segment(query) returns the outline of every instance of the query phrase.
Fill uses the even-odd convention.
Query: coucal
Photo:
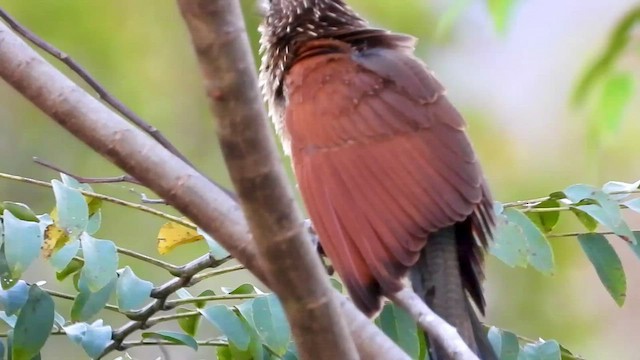
[[[372,27],[341,0],[270,0],[261,29],[262,60],[261,79],[271,114],[286,151],[292,157],[295,174],[304,202],[323,249],[346,286],[353,302],[365,313],[372,317],[381,307],[381,297],[402,290],[404,278],[408,276],[414,289],[432,309],[455,327],[473,351],[483,359],[495,358],[469,299],[484,313],[485,304],[481,284],[483,277],[483,253],[494,227],[492,200],[476,156],[467,136],[463,119],[445,96],[445,90],[425,64],[413,55],[414,38]],[[439,359],[448,358],[443,350],[433,343],[432,354]]]

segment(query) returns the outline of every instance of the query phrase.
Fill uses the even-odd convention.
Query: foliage
[[[624,112],[630,103],[635,91],[635,85],[637,78],[632,70],[625,70],[620,64],[625,56],[636,56],[635,51],[631,45],[635,29],[640,20],[640,7],[635,6],[620,20],[612,32],[604,50],[587,68],[575,87],[572,102],[577,107],[586,107],[589,112],[589,120],[588,127],[590,140],[598,145],[605,140],[610,139],[618,130],[624,117]]]
[[[25,204],[6,201],[0,204],[0,307],[0,317],[10,328],[0,345],[0,352],[11,354],[13,359],[36,359],[49,336],[65,335],[92,358],[100,357],[112,342],[113,328],[102,320],[103,310],[114,311],[137,322],[162,287],[138,276],[131,267],[120,265],[122,255],[134,257],[180,278],[178,267],[146,255],[116,246],[112,240],[94,238],[102,223],[102,197],[91,196],[92,188],[62,174],[61,181],[54,180],[50,183],[55,199],[55,206],[50,213],[38,215]],[[624,241],[640,259],[639,233],[633,232],[623,217],[624,211],[640,212],[640,198],[632,198],[640,183],[611,182],[600,188],[580,184],[571,186],[543,198],[495,205],[500,223],[490,253],[511,267],[531,267],[545,275],[554,274],[555,262],[550,240],[562,237],[575,237],[603,285],[619,307],[624,304],[627,288],[625,271],[610,241]],[[139,339],[127,339],[121,344],[127,348],[147,344],[179,344],[194,350],[213,345],[219,359],[296,359],[297,354],[281,305],[273,294],[264,293],[249,283],[232,289],[209,290],[194,296],[182,287],[159,310],[167,313],[149,319],[150,330],[141,334]],[[613,32],[605,50],[587,70],[577,85],[573,100],[576,105],[589,108],[590,126],[593,137],[614,133],[620,126],[626,108],[634,95],[636,79],[632,73],[616,68],[616,64],[629,48],[633,27],[640,18],[640,9],[635,8],[625,16]],[[569,359],[578,358],[554,340],[531,340],[491,326],[487,336],[501,359]],[[377,325],[415,359],[426,358],[426,345],[416,326],[402,310],[388,303],[375,321]],[[206,234],[165,214],[168,222],[159,229],[157,251],[163,255],[183,244],[205,240],[219,267],[228,259],[228,253]],[[78,294],[62,294],[49,289],[44,282],[26,282],[23,278],[25,271],[38,262],[38,256],[51,265],[59,282],[72,282]],[[505,33],[518,0],[487,0],[487,7],[497,32]],[[471,1],[456,0],[439,23],[438,32],[445,33]],[[570,233],[554,232],[568,217],[575,217],[583,228]],[[70,313],[62,315],[57,312],[53,298],[73,301]],[[208,339],[198,338],[203,323],[217,330],[220,336]],[[207,273],[201,272],[200,280],[242,268],[215,268]],[[176,321],[182,332],[159,329],[163,322]],[[232,305],[212,302],[244,299]],[[337,288],[343,288],[337,279],[331,279]]]
[[[30,359],[38,355],[47,338],[52,335],[65,334],[92,358],[101,357],[111,342],[113,328],[98,317],[103,309],[116,311],[135,320],[154,298],[161,287],[138,277],[129,265],[119,269],[119,253],[137,257],[179,276],[177,268],[150,257],[119,248],[110,240],[101,240],[89,235],[88,231],[96,232],[98,228],[90,226],[91,218],[99,216],[104,197],[93,192],[91,188],[63,175],[61,181],[51,180],[56,206],[50,214],[37,215],[25,204],[2,202],[0,263],[3,267],[3,289],[0,293],[1,319],[13,329],[4,336],[14,359]],[[640,183],[609,182],[601,188],[580,184],[570,186],[543,198],[495,205],[499,223],[489,252],[510,266],[532,267],[546,275],[554,272],[554,257],[549,241],[554,238],[576,236],[601,281],[618,305],[624,304],[627,282],[622,264],[604,234],[613,234],[627,243],[638,254],[638,241],[622,216],[623,210],[640,211],[639,199],[630,196],[639,192]],[[155,329],[142,333],[140,339],[122,342],[127,347],[151,343],[180,344],[195,350],[202,346],[215,346],[218,359],[297,359],[295,347],[282,307],[275,295],[263,292],[251,284],[244,284],[232,289],[222,287],[219,293],[208,290],[194,297],[185,287],[176,291],[177,299],[166,300],[164,310],[172,313],[147,319],[147,324],[156,325],[165,321],[176,321],[183,332]],[[491,328],[488,333],[490,342],[503,359],[545,359],[576,358],[554,341],[533,341],[496,328]],[[414,359],[424,359],[427,355],[425,340],[413,321],[405,312],[391,304],[386,304],[375,323]],[[60,294],[45,287],[43,282],[30,284],[22,280],[22,275],[41,253],[57,272],[59,281],[72,281],[77,291],[75,295]],[[170,223],[161,228],[158,236],[166,239],[174,234],[182,240],[186,233],[208,240],[213,257],[220,259],[221,266],[228,257],[213,240],[180,223]],[[584,227],[583,232],[565,233],[553,232],[562,219],[561,213],[576,217]],[[53,297],[74,300],[67,318],[55,312]],[[220,333],[214,339],[198,339],[202,320]],[[234,305],[212,304],[208,302],[234,299],[248,299]],[[215,269],[204,278],[227,272]],[[118,305],[107,304],[114,295]],[[598,224],[608,230],[598,232]],[[66,239],[62,245],[53,242]],[[193,241],[175,242],[182,245]]]

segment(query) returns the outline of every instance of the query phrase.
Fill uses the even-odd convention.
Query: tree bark
[[[189,30],[204,78],[213,113],[217,119],[218,136],[226,163],[252,234],[270,285],[281,301],[290,324],[299,354],[303,359],[357,359],[358,355],[339,311],[336,299],[331,296],[331,286],[316,251],[313,249],[301,216],[285,177],[259,91],[254,62],[239,3],[227,0],[179,0],[178,4]]]

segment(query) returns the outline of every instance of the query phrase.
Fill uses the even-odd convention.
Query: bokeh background
[[[497,200],[508,201],[539,197],[577,182],[599,185],[608,180],[634,181],[640,178],[639,103],[636,95],[628,106],[620,129],[594,141],[588,130],[590,118],[589,106],[579,109],[570,106],[571,93],[584,70],[603,49],[613,27],[638,2],[631,0],[518,1],[503,31],[497,31],[484,1],[468,1],[450,26],[443,26],[442,17],[449,16],[451,7],[466,1],[448,0],[353,0],[348,1],[374,24],[421,38],[416,53],[434,69],[470,125],[470,132]],[[77,60],[107,88],[149,122],[158,128],[201,169],[224,185],[230,185],[215,138],[215,126],[209,111],[189,38],[173,0],[3,0],[0,5],[35,32]],[[488,322],[531,338],[553,338],[586,359],[638,359],[640,319],[640,262],[620,240],[612,240],[621,257],[628,276],[627,303],[620,309],[608,295],[573,237],[553,240],[556,262],[555,274],[549,278],[529,269],[511,269],[491,257],[488,262]],[[31,162],[35,155],[81,176],[116,176],[121,173],[39,112],[8,85],[0,81],[0,172],[47,180],[57,175]],[[102,228],[96,236],[113,240],[121,246],[155,255],[155,236],[163,221],[106,203]],[[0,199],[27,203],[39,213],[47,212],[53,207],[53,195],[49,190],[0,179]],[[84,352],[63,337],[55,337],[45,348],[44,359],[85,358]],[[640,35],[636,32],[629,53],[616,65],[624,71],[640,73]],[[207,251],[203,243],[182,247],[164,258],[179,265]],[[53,288],[72,290],[71,284],[57,284],[50,266],[42,263],[26,274],[30,281],[46,279]],[[252,42],[257,50],[258,11],[254,0],[243,0]],[[229,286],[251,280],[248,274],[236,273],[198,286],[199,290]],[[139,194],[122,184],[95,186],[98,191],[139,202]],[[170,277],[122,257],[120,263],[133,265],[138,275],[158,283]],[[189,349],[171,349],[172,359],[214,358],[212,349],[202,349],[196,356]],[[137,358],[157,358],[160,348],[136,348],[130,353]],[[108,314],[106,319],[114,325],[124,323],[122,317]],[[58,302],[62,315],[68,314],[70,303]],[[575,225],[563,215],[565,231]],[[635,230],[640,228],[638,219],[629,218]],[[78,79],[53,59],[49,58],[57,67]]]

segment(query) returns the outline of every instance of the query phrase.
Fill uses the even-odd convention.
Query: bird
[[[416,293],[439,315],[456,328],[469,347],[482,359],[496,359],[473,306],[484,315],[486,305],[482,287],[484,254],[495,228],[492,197],[478,160],[467,134],[465,121],[446,96],[444,88],[430,69],[414,53],[416,40],[411,36],[373,27],[343,0],[270,0],[265,3],[264,18],[259,28],[261,49],[260,82],[276,132],[280,135],[285,154],[290,155],[296,180],[304,203],[323,250],[345,285],[352,301],[362,312],[371,317],[380,311],[383,298],[404,289],[408,280]],[[430,349],[433,358],[440,360],[449,358],[439,344],[432,342]]]

